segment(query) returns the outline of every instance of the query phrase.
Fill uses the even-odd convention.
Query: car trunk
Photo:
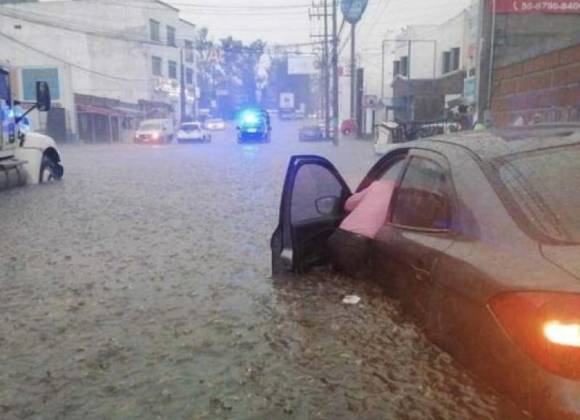
[[[580,280],[580,245],[562,246],[541,245],[542,253],[546,259],[562,268]]]

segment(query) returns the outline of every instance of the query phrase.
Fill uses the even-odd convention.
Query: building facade
[[[474,76],[476,64],[474,58],[476,54],[471,47],[471,9],[467,9],[440,25],[419,25],[406,27],[393,39],[388,41],[391,46],[393,100],[391,104],[396,119],[419,121],[430,121],[446,119],[448,110],[459,105],[469,105],[474,98],[465,99],[465,79]]]
[[[531,1],[525,4],[534,8],[528,10],[518,1],[510,2],[496,0],[494,13],[494,3],[488,0],[482,0],[482,34],[487,46],[482,52],[480,95],[480,108],[485,110],[488,121],[493,125],[503,127],[515,124],[550,123],[580,123],[580,1],[553,1],[550,8],[542,9],[546,2]]]
[[[138,122],[145,118],[169,118],[177,121],[194,113],[195,86],[194,25],[179,18],[179,10],[163,2],[154,0],[128,0],[121,2],[101,2],[97,0],[70,0],[64,1],[4,5],[0,9],[0,56],[19,69],[20,87],[18,94],[25,104],[29,100],[29,91],[36,81],[48,78],[56,105],[45,123],[47,131],[56,125],[60,130],[52,128],[52,135],[59,131],[57,140],[78,139],[89,142],[127,141]],[[42,128],[42,120],[37,123]]]

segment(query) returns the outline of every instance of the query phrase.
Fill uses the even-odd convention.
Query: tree
[[[258,67],[266,45],[263,41],[257,40],[248,45],[230,36],[222,39],[217,43],[208,38],[209,33],[207,28],[201,28],[198,32],[198,36],[196,40],[196,48],[198,52],[198,84],[202,93],[201,104],[205,107],[209,107],[212,101],[216,101],[222,115],[230,117],[237,107],[247,104],[257,104],[256,92],[258,84],[263,84],[263,77],[258,70]],[[227,93],[222,95],[217,93]]]

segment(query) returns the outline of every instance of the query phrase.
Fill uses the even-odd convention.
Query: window
[[[456,71],[459,70],[460,66],[460,48],[454,48],[451,50],[452,62],[452,71]]]
[[[191,41],[185,40],[184,43],[184,58],[185,62],[189,63],[193,63],[194,59],[193,54],[193,42]]]
[[[400,158],[400,159],[396,161],[391,163],[389,167],[386,171],[380,178],[382,180],[397,182],[406,162],[404,158]]]
[[[306,164],[299,169],[296,175],[292,196],[291,209],[291,220],[293,224],[317,219],[322,217],[317,205],[320,199],[333,198],[340,200],[343,194],[343,190],[342,186],[335,176],[327,168],[314,164]],[[336,210],[340,213],[340,209]]]
[[[152,74],[156,76],[161,76],[163,75],[162,70],[162,59],[159,57],[153,56],[152,59]]]
[[[451,51],[447,51],[442,53],[442,70],[443,74],[445,74],[451,72]]]
[[[157,20],[150,19],[150,34],[151,40],[155,41],[159,41],[161,40],[160,35],[160,24]]]
[[[175,47],[176,45],[176,31],[174,27],[168,26],[167,27],[167,45]]]
[[[392,219],[393,224],[407,227],[427,229],[449,229],[451,225],[450,182],[444,169],[435,162],[424,158],[412,157],[396,196]]]
[[[409,57],[405,56],[401,58],[400,63],[400,74],[403,76],[408,77],[409,75],[409,70],[408,65],[409,63],[408,58]]]
[[[454,48],[449,51],[442,52],[442,70],[443,74],[444,74],[459,70],[461,62],[460,48]]]
[[[171,61],[171,59],[168,63],[168,74],[169,78],[173,79],[177,79],[177,64],[175,61]]]
[[[186,71],[186,84],[191,85],[193,85],[193,70],[189,68],[187,68]]]
[[[514,155],[508,161],[499,158],[499,174],[502,182],[509,193],[510,200],[521,212],[529,224],[553,239],[580,244],[580,195],[578,191],[576,180],[580,179],[580,147],[571,145],[564,147]]]
[[[401,71],[401,65],[400,61],[394,61],[393,66],[393,77],[395,77],[399,75]]]

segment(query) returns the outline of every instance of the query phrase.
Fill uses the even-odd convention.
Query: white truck
[[[49,85],[45,82],[36,82],[36,102],[27,112],[22,113],[19,106],[15,105],[11,87],[10,69],[8,65],[0,63],[0,190],[23,185],[27,183],[33,184],[44,183],[62,178],[64,170],[61,163],[61,159],[54,140],[42,134],[28,131],[24,129],[27,114],[35,109],[44,112],[50,111],[51,103]]]

